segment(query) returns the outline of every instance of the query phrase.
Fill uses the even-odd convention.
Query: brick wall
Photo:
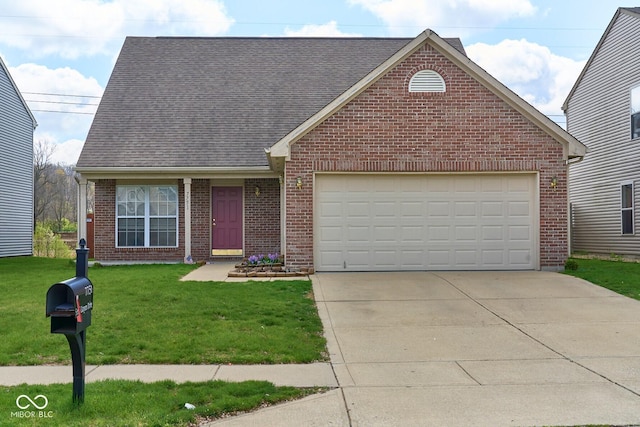
[[[538,171],[540,175],[540,267],[553,269],[563,265],[567,255],[567,181],[562,146],[432,48],[425,46],[392,70],[363,93],[292,146],[291,159],[286,165],[285,184],[287,191],[287,263],[296,266],[313,266],[313,173],[319,171],[397,172],[441,172]],[[445,93],[408,93],[408,82],[415,72],[426,68],[436,70],[444,78],[447,89]],[[295,180],[299,175],[305,184],[302,189],[295,188]],[[552,190],[548,184],[554,176],[558,178],[558,187]]]
[[[179,248],[115,248],[115,200],[116,180],[97,180],[95,188],[95,259],[105,261],[182,261],[184,257],[184,188],[182,180],[176,181],[179,191]],[[248,256],[252,254],[280,252],[280,196],[279,181],[275,179],[248,179],[245,183],[245,219],[245,254]],[[211,188],[209,179],[193,179],[191,186],[191,232],[192,236],[191,251],[192,258],[196,261],[209,260],[211,247]],[[261,194],[256,198],[255,186],[260,186]]]
[[[94,210],[95,232],[95,250],[94,255],[96,260],[101,261],[182,261],[184,257],[184,188],[181,181],[177,183],[179,196],[179,244],[177,248],[116,248],[115,237],[115,200],[116,180],[96,180],[95,185],[95,206]]]
[[[281,252],[280,240],[281,236],[280,217],[280,188],[278,179],[247,179],[245,182],[245,222],[245,256],[250,256],[256,254],[265,254]],[[255,190],[256,185],[260,188],[260,195],[256,197]]]
[[[193,179],[191,186],[191,232],[192,236],[191,249],[191,253],[193,260],[197,261],[208,260],[210,257],[211,245],[211,203],[210,180],[206,179]]]

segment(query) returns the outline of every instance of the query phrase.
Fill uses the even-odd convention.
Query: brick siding
[[[95,188],[95,259],[101,261],[182,261],[184,257],[184,186],[182,180],[176,180],[179,192],[179,248],[115,248],[115,202],[116,180],[97,180]],[[245,236],[245,254],[280,252],[280,196],[279,181],[275,179],[247,179],[245,183],[245,208],[244,212]],[[208,261],[211,257],[211,188],[209,179],[192,179],[191,190],[191,232],[192,236],[191,255],[195,261]],[[260,196],[256,197],[255,192],[256,185],[262,190]],[[141,180],[140,185],[146,184]]]
[[[281,252],[280,242],[281,238],[280,215],[280,188],[278,179],[246,179],[245,184],[245,255],[250,256],[256,254],[265,254]],[[260,195],[256,197],[255,190],[256,185],[260,188]]]

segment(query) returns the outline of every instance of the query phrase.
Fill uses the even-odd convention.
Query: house
[[[208,259],[280,252],[290,268],[310,268],[320,271],[561,269],[568,255],[567,162],[583,157],[586,147],[471,61],[458,39],[443,39],[429,29],[412,39],[374,38],[126,38],[76,167],[84,182],[95,181],[95,258],[104,261]]]
[[[37,123],[11,76],[4,62],[0,57],[0,243],[0,257],[27,255],[33,254],[33,199],[34,195],[33,182],[33,133]]]
[[[583,161],[570,165],[570,200],[572,208],[572,250],[594,253],[640,255],[640,232],[636,209],[639,198],[637,186],[640,182],[640,63],[633,55],[640,44],[640,7],[630,8],[619,8],[616,12],[569,94],[563,106],[567,119],[568,131],[589,147],[589,154]]]

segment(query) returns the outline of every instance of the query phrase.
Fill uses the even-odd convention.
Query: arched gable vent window
[[[432,70],[422,70],[413,75],[409,83],[409,92],[446,92],[446,86],[444,80],[440,74]]]

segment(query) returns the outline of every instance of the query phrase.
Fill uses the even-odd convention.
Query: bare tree
[[[52,158],[55,151],[56,147],[52,142],[45,140],[39,140],[34,143],[34,228],[37,221],[44,221],[48,207],[51,201],[50,197],[47,194],[51,191],[54,166],[52,163]]]
[[[55,222],[56,225],[53,231],[62,230],[64,219],[74,222],[76,217],[77,206],[76,202],[77,196],[77,185],[74,176],[73,166],[62,166],[58,165],[55,169],[53,176],[51,180],[52,184],[51,188],[52,190],[49,195],[50,202],[47,217]]]

